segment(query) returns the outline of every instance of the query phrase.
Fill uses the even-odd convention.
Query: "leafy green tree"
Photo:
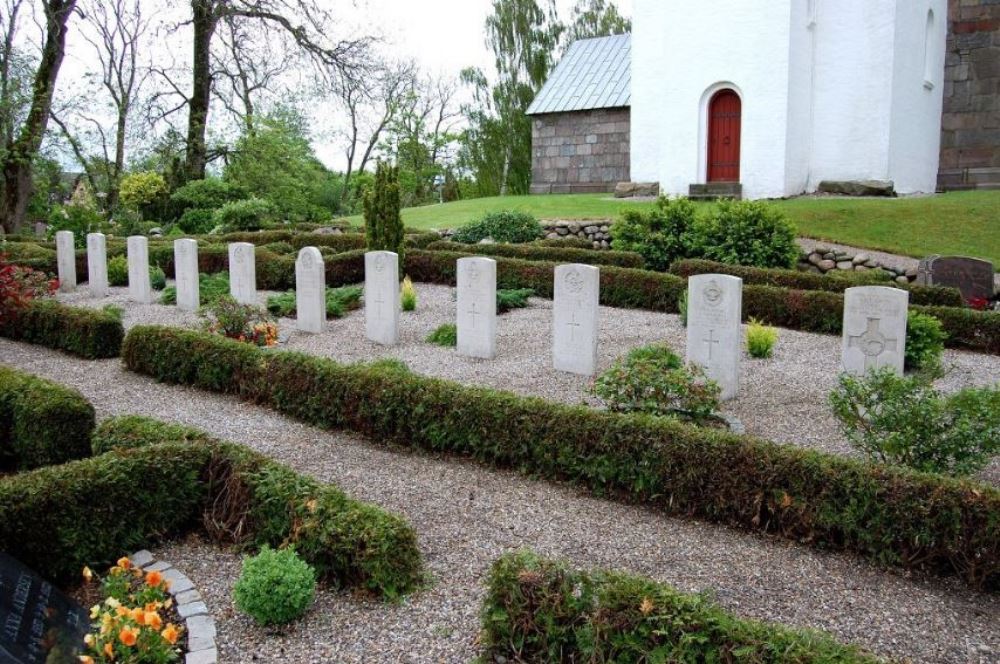
[[[578,0],[573,9],[571,21],[567,30],[567,43],[581,39],[607,36],[631,32],[631,20],[621,15],[614,3],[607,0]]]
[[[398,254],[401,266],[403,262],[404,248],[404,230],[400,212],[401,207],[398,168],[379,160],[376,170],[374,186],[367,190],[364,197],[364,215],[367,247],[369,251],[381,250],[392,251]]]

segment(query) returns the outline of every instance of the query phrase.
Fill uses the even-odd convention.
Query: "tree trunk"
[[[7,152],[3,165],[3,180],[0,198],[0,224],[6,232],[15,232],[22,226],[32,193],[32,164],[41,145],[50,114],[53,93],[60,68],[65,54],[66,24],[78,0],[47,0],[45,5],[46,23],[46,35],[41,57],[34,81],[31,107],[17,138],[7,146]]]
[[[213,35],[218,23],[214,0],[191,0],[194,31],[193,50],[193,87],[189,102],[189,111],[185,173],[188,180],[204,179],[207,160],[207,148],[205,140],[212,84],[211,59],[211,44]]]
[[[113,169],[108,185],[108,194],[106,208],[109,213],[113,213],[117,209],[120,193],[121,176],[124,170],[124,158],[128,109],[127,104],[119,108],[119,113],[116,132],[116,148]]]

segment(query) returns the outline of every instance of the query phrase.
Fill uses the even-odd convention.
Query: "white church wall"
[[[937,183],[943,103],[943,79],[947,32],[947,0],[899,0],[897,4],[896,30],[889,154],[889,178],[895,182],[897,193],[935,192]],[[933,11],[933,20],[928,31],[928,13]]]
[[[742,97],[741,179],[746,198],[778,197],[786,194],[786,155],[788,95],[790,0],[752,2],[732,0],[693,3],[688,0],[637,0],[633,3],[631,170],[633,181],[659,181],[664,194],[687,195],[689,185],[706,181],[707,111],[708,92],[722,82],[732,83]]]
[[[789,90],[787,116],[786,161],[784,193],[789,196],[806,191],[808,185],[812,152],[813,130],[813,111],[815,27],[819,0],[806,0],[791,3],[789,42]]]

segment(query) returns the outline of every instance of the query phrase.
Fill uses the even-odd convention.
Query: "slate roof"
[[[575,41],[569,48],[527,110],[528,115],[609,108],[627,107],[630,103],[630,61],[631,39],[629,34],[623,34]]]

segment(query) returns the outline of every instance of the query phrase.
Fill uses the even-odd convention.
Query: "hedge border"
[[[59,464],[90,456],[90,437],[95,425],[95,412],[93,407],[78,391],[24,372],[0,365],[0,458],[11,459],[19,470],[26,470],[49,465]]]
[[[529,550],[503,555],[491,567],[481,612],[483,655],[477,661],[483,664],[496,661],[539,662],[739,661],[796,664],[874,664],[885,661],[854,646],[842,644],[827,633],[737,617],[699,595],[685,594],[667,585],[639,576],[603,571],[571,571],[565,563],[541,557]]]
[[[102,567],[125,552],[145,547],[164,536],[185,531],[202,519],[214,541],[250,547],[293,545],[324,581],[359,588],[392,599],[416,589],[422,582],[422,563],[413,529],[403,518],[349,498],[333,485],[322,485],[240,445],[221,442],[193,429],[182,438],[198,442],[171,442],[177,434],[176,428],[147,418],[126,417],[105,421],[94,434],[96,440],[132,435],[133,448],[113,451],[83,460],[23,473],[0,482],[0,548],[23,560],[32,560],[36,571],[61,583],[77,578],[83,565]],[[98,447],[115,446],[105,439]]]
[[[429,251],[448,251],[475,255],[496,256],[526,260],[536,260],[579,263],[595,265],[605,265],[638,269],[643,269],[645,265],[643,257],[635,252],[607,250],[599,250],[564,247],[552,247],[522,244],[490,244],[468,245],[447,241],[435,241],[424,248]]]
[[[37,299],[18,310],[15,316],[0,325],[0,335],[15,340],[44,346],[63,351],[89,359],[103,359],[119,356],[124,334],[122,322],[116,314],[104,310],[70,306],[51,299]]]
[[[884,564],[912,568],[939,575],[959,574],[971,587],[1000,587],[1000,490],[978,483],[866,463],[858,460],[643,416],[622,415],[476,388],[379,367],[343,366],[330,360],[289,352],[273,352],[198,332],[146,326],[131,329],[122,352],[126,368],[162,381],[238,395],[320,427],[350,429],[378,441],[472,457],[491,466],[510,467],[554,480],[574,482],[596,493],[662,509],[669,513],[726,523],[743,529],[770,532],[820,548],[854,551]]]

